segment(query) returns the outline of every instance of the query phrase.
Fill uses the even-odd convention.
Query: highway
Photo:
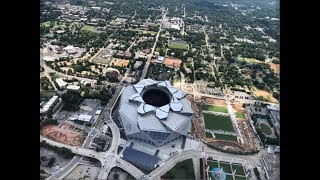
[[[162,19],[159,30],[156,36],[156,40],[154,44],[151,52],[148,56],[148,59],[147,60],[140,79],[141,80],[145,79],[146,74],[147,74],[151,59],[153,55],[158,39],[159,36],[162,29],[162,26],[165,19],[166,15],[168,11],[168,9],[167,9],[162,18]]]

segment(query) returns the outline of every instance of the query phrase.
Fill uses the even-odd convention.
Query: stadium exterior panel
[[[190,131],[192,116],[192,110],[191,105],[184,92],[178,90],[171,85],[169,81],[157,81],[150,79],[145,79],[132,86],[125,87],[120,100],[118,116],[123,126],[128,139],[134,139],[157,146],[161,146],[177,139],[187,136],[189,129]]]

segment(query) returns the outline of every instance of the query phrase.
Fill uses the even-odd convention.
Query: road
[[[203,153],[200,149],[200,144],[197,149],[193,150],[185,151],[179,154],[175,154],[162,165],[157,168],[148,175],[146,175],[143,179],[148,180],[146,179],[150,180],[157,179],[163,175],[168,171],[174,167],[177,163],[188,159],[195,158],[199,158],[203,157]],[[266,152],[262,152],[254,155],[244,156],[246,155],[237,155],[226,153],[211,149],[203,145],[205,148],[205,155],[208,156],[213,157],[213,159],[223,161],[238,163],[248,165],[256,166],[260,166],[260,157]]]
[[[152,57],[157,43],[160,33],[161,32],[163,23],[165,19],[166,15],[168,11],[168,9],[167,9],[162,18],[162,19],[159,30],[156,36],[156,40],[154,44],[150,54],[149,54],[144,68],[141,76],[140,80],[144,79],[147,73],[150,63]]]

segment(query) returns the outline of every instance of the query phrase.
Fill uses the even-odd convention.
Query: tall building
[[[125,134],[128,139],[135,139],[157,146],[161,146],[167,143],[187,135],[189,130],[190,130],[193,110],[192,112],[191,105],[184,92],[178,90],[171,85],[169,81],[157,81],[150,79],[145,79],[132,86],[125,87],[121,97],[118,114],[125,131]]]

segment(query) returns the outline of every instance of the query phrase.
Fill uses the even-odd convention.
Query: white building
[[[78,120],[86,122],[91,122],[89,121],[93,118],[92,117],[91,115],[81,114],[80,114],[78,118]]]
[[[95,113],[95,115],[100,115],[101,114],[101,110],[97,110]]]
[[[58,78],[54,81],[56,81],[60,89],[61,88],[65,88],[67,84],[68,83],[62,80],[64,79]]]
[[[158,56],[158,58],[153,62],[158,63],[162,64],[164,60],[164,56]]]
[[[40,109],[40,113],[46,113],[48,111],[54,106],[58,99],[58,96],[54,96],[41,108]]]
[[[72,90],[79,90],[80,88],[80,86],[73,85],[69,85],[68,84],[67,89]]]

